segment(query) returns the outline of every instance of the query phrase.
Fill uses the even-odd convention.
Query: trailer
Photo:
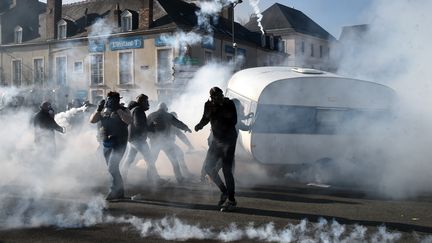
[[[247,153],[260,163],[267,165],[297,165],[329,159],[337,159],[346,157],[348,152],[353,154],[363,149],[358,145],[363,142],[371,126],[384,123],[391,119],[391,111],[395,98],[395,92],[390,88],[384,85],[363,80],[349,78],[318,70],[312,69],[285,67],[258,67],[239,71],[232,76],[228,83],[226,96],[239,99],[244,108],[243,114],[254,113],[253,119],[242,121],[251,126],[251,131],[239,131],[239,137],[240,143]]]

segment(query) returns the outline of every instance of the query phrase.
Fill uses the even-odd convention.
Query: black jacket
[[[236,125],[237,123],[237,114],[235,105],[233,101],[228,98],[224,98],[222,105],[214,104],[212,102],[208,101],[205,103],[203,116],[201,120],[198,124],[199,127],[203,127],[210,122],[211,124],[211,128],[214,138],[215,139],[223,142],[226,141],[236,141],[237,137]]]
[[[154,135],[158,136],[162,136],[167,138],[169,139],[171,131],[171,126],[174,126],[182,130],[186,131],[190,128],[186,125],[175,117],[175,116],[169,113],[162,109],[160,109],[148,115],[148,123],[150,128],[155,130],[154,131]]]
[[[61,132],[63,131],[63,128],[57,124],[53,117],[46,111],[42,110],[38,111],[33,118],[33,124],[35,128],[35,141],[38,142],[42,139],[54,139],[54,132],[55,130]]]
[[[132,114],[132,118],[133,120],[131,124],[130,124],[128,128],[129,134],[129,141],[139,141],[137,140],[145,141],[147,138],[148,129],[147,120],[144,107],[139,105],[137,102],[131,102],[128,107]]]

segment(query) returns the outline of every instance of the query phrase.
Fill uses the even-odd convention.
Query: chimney
[[[118,2],[116,5],[115,11],[114,9],[113,14],[113,21],[114,27],[120,27],[121,25],[121,12],[120,7]]]
[[[139,10],[139,23],[138,28],[141,29],[148,29],[152,26],[153,18],[153,6],[154,0],[140,0],[141,2],[141,6]]]
[[[234,16],[234,9],[233,4],[230,4],[230,5],[224,8],[223,8],[221,13],[222,17],[231,21],[232,21],[232,20]]]
[[[60,20],[62,15],[62,0],[47,0],[46,11],[46,38],[49,39],[56,39],[57,37],[57,24]]]

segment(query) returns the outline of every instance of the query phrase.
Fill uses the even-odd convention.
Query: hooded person
[[[223,210],[232,210],[237,204],[235,197],[235,183],[233,173],[233,167],[237,136],[236,126],[237,122],[237,114],[234,102],[228,98],[224,97],[223,92],[219,87],[214,87],[210,89],[210,100],[207,101],[204,106],[204,112],[200,121],[195,127],[195,131],[199,131],[210,122],[213,137],[210,144],[205,160],[205,170],[215,184],[219,187],[221,194],[218,206]],[[226,184],[223,183],[218,173],[219,169],[217,164],[220,159],[222,162],[222,168]]]
[[[99,123],[101,141],[103,146],[103,154],[108,167],[108,170],[112,177],[112,181],[109,193],[106,198],[107,200],[120,199],[124,197],[124,190],[123,181],[119,169],[119,164],[124,154],[127,145],[128,137],[128,126],[132,121],[132,117],[129,110],[120,104],[120,94],[111,90],[107,95],[106,102],[105,100],[101,100],[96,111],[90,116],[90,123]]]
[[[165,152],[173,167],[174,173],[177,181],[181,183],[185,180],[181,172],[175,147],[175,143],[171,138],[171,127],[173,126],[187,132],[191,132],[187,125],[186,125],[175,117],[173,114],[168,113],[168,106],[164,103],[160,103],[158,110],[148,115],[148,123],[150,127],[153,131],[150,135],[150,142],[153,155],[156,161],[161,150]]]
[[[50,102],[44,101],[40,106],[40,110],[34,115],[33,120],[34,129],[35,134],[34,139],[35,143],[40,146],[40,148],[46,149],[49,153],[55,154],[56,151],[55,134],[54,132],[57,131],[61,133],[65,133],[65,128],[64,128],[57,124],[54,118],[55,113]]]
[[[147,142],[147,135],[149,128],[148,128],[146,112],[149,108],[149,103],[148,98],[145,94],[141,94],[136,97],[136,101],[131,101],[128,108],[131,112],[132,116],[132,123],[128,126],[129,134],[129,147],[127,155],[125,160],[123,164],[123,177],[126,178],[129,169],[131,165],[135,160],[137,153],[140,152],[144,158],[147,164],[147,176],[150,181],[155,182],[160,178],[156,169],[155,164],[155,159],[154,159]]]

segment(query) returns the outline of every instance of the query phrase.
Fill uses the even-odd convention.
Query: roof
[[[157,0],[167,13],[170,18],[174,21],[177,26],[182,27],[186,27],[193,28],[197,27],[198,20],[195,12],[200,10],[195,4],[191,4],[181,0]],[[250,43],[260,46],[261,44],[260,34],[255,32],[251,31],[235,21],[235,39]],[[232,21],[223,17],[219,17],[216,23],[211,18],[210,22],[212,29],[216,35],[232,38]]]
[[[92,26],[95,21],[101,18],[114,19],[114,10],[119,6],[120,11],[129,10],[138,18],[138,13],[141,3],[136,0],[86,0],[84,1],[67,4],[62,4],[62,18],[66,20],[73,31],[68,34],[68,38],[84,37],[89,35],[92,30]],[[199,9],[193,0],[154,0],[153,15],[153,23],[150,30],[162,30],[166,31],[167,28],[177,29],[201,31],[197,25],[198,22],[196,13]],[[235,35],[236,41],[251,44],[255,46],[261,46],[261,38],[259,33],[254,32],[235,22]],[[216,37],[228,39],[232,39],[232,25],[231,20],[221,17],[216,21],[211,20],[211,26]],[[46,26],[45,22],[46,11],[46,4],[40,2],[40,6],[42,10],[39,16],[39,31],[40,35],[25,42],[40,42],[45,40],[45,36]],[[131,33],[139,29],[135,28]]]
[[[306,69],[306,73],[295,71],[295,69],[302,70],[302,68],[298,68],[277,66],[260,67],[245,69],[234,74],[228,83],[228,89],[238,93],[245,97],[255,101],[259,99],[262,91],[271,84],[277,81],[289,79],[318,77],[323,78],[331,78],[346,79],[382,87],[386,89],[390,89],[388,87],[377,83],[362,80],[354,79],[319,70],[310,69]],[[317,71],[317,74],[313,74],[313,71]]]
[[[369,29],[369,25],[365,24],[361,24],[363,25],[345,26],[342,29],[342,30],[341,34],[339,38],[340,41],[344,41],[346,39],[357,39],[363,37]]]
[[[293,8],[288,7],[279,3],[275,3],[264,11],[262,13],[263,17],[261,22],[263,27],[265,31],[277,30],[286,29],[290,29],[300,33],[316,37],[323,39],[332,40],[336,40],[335,38],[318,24],[302,12]],[[251,20],[244,26],[249,29],[255,31],[259,31],[259,27],[257,25],[256,18]]]

